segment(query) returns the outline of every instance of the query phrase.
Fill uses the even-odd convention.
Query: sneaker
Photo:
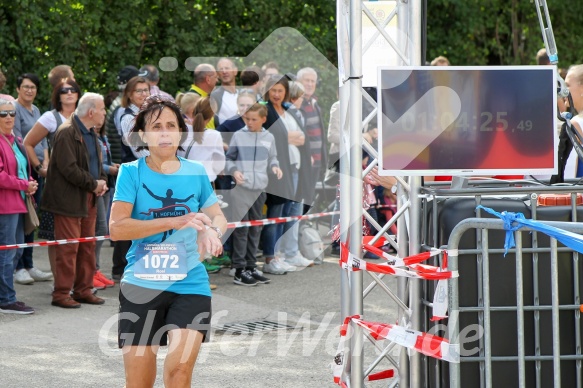
[[[288,263],[281,257],[277,257],[273,260],[276,260],[285,271],[289,272],[293,272],[297,271],[297,267]]]
[[[259,282],[252,276],[251,272],[247,270],[243,270],[238,276],[235,274],[233,282],[238,285],[247,286],[256,286]]]
[[[50,272],[44,272],[34,267],[27,270],[31,278],[35,281],[48,281],[53,279],[53,274]]]
[[[220,272],[221,268],[220,266],[213,265],[208,262],[205,260],[203,260],[202,263],[204,266],[208,274],[211,274]]]
[[[263,265],[263,270],[264,272],[276,275],[284,275],[288,272],[283,268],[280,261],[276,258],[273,258],[270,262]]]
[[[257,281],[257,283],[263,284],[267,284],[270,283],[270,279],[267,278],[259,274],[257,270],[255,269],[251,270],[248,270],[253,278]]]
[[[221,209],[226,208],[230,205],[227,202],[223,201],[223,196],[221,195],[216,195],[217,199],[217,203],[218,203]]]
[[[102,290],[106,288],[105,284],[103,283],[98,279],[94,276],[93,281],[93,288],[95,288],[97,290]]]
[[[307,259],[303,257],[298,251],[295,256],[290,258],[285,258],[285,262],[291,265],[293,265],[297,267],[309,267],[314,266],[314,261],[312,260]]]
[[[30,314],[34,313],[34,309],[29,306],[28,306],[22,302],[17,301],[11,304],[0,306],[0,312],[4,313],[17,314],[25,315],[26,314]]]
[[[209,261],[210,264],[216,266],[227,268],[231,266],[231,260],[229,256],[225,254],[222,255],[217,257],[212,257]]]
[[[22,269],[16,271],[14,275],[14,282],[18,283],[19,284],[30,284],[34,283],[35,280],[34,280],[26,269],[22,268]]]
[[[235,268],[231,268],[228,273],[227,275],[231,277],[234,277],[236,273],[236,269]],[[263,275],[263,272],[257,269],[255,269],[258,274]]]
[[[106,289],[108,287],[112,287],[116,284],[115,283],[114,281],[109,279],[99,270],[98,269],[94,275],[94,281],[97,280],[105,285]]]

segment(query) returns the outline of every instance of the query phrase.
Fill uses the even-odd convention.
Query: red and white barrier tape
[[[350,253],[344,244],[341,244],[341,256],[340,265],[345,269],[354,271],[363,270],[373,272],[405,277],[429,280],[443,280],[458,277],[459,275],[457,271],[446,271],[438,267],[420,264],[416,264],[442,252],[438,250],[419,254],[402,259],[394,257],[395,265],[391,262],[384,264],[377,264],[366,261]],[[401,266],[408,266],[410,270],[399,268]]]
[[[340,329],[340,339],[336,355],[332,364],[334,383],[343,387],[347,387],[345,372],[345,348],[346,336],[351,322],[359,326],[368,331],[375,340],[386,339],[409,349],[414,350],[431,357],[454,363],[459,363],[459,352],[452,348],[448,340],[444,338],[427,333],[408,329],[404,327],[396,325],[374,322],[369,322],[362,319],[360,315],[356,315],[351,317],[347,317]],[[368,376],[369,381],[393,377],[394,373],[393,370],[385,370]]]
[[[321,217],[340,214],[339,210],[334,212],[326,212],[310,214],[301,216],[279,217],[267,219],[259,220],[232,222],[227,224],[227,228],[233,228],[255,226],[260,226],[272,224],[285,223],[300,220],[308,220]]]
[[[5,250],[21,248],[36,247],[48,246],[69,244],[76,243],[82,243],[94,241],[107,240],[109,239],[109,235],[105,236],[89,237],[69,239],[35,242],[31,243],[15,244],[10,245],[0,246],[0,250]]]
[[[382,258],[387,260],[387,264],[379,264],[368,262],[350,253],[345,244],[341,242],[341,259],[339,263],[341,267],[347,270],[354,271],[364,270],[366,271],[404,277],[438,281],[435,292],[432,306],[433,314],[431,320],[435,321],[443,319],[447,317],[448,304],[448,294],[447,279],[455,278],[459,276],[458,271],[446,271],[447,261],[447,251],[434,249],[433,250],[404,258],[391,255],[372,245],[363,244],[364,249]],[[442,253],[443,255],[443,267],[439,267],[426,265],[420,263],[428,259]],[[404,266],[410,269],[399,268]]]
[[[332,215],[339,214],[339,210],[335,212],[326,212],[310,214],[301,216],[279,217],[269,219],[235,222],[227,223],[227,229],[232,229],[242,227],[259,226],[273,224],[285,223],[300,220],[307,220]],[[108,240],[111,236],[108,235],[102,236],[78,238],[27,243],[19,244],[15,244],[0,246],[0,250],[5,250],[23,248],[48,246],[78,243],[82,243],[94,241]]]

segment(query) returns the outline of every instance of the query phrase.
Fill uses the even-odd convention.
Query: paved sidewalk
[[[338,328],[340,317],[340,271],[336,258],[326,258],[324,264],[282,276],[271,276],[271,284],[248,287],[235,286],[224,268],[220,274],[211,274],[211,282],[219,285],[213,296],[214,329],[227,324],[266,321],[292,326],[292,329],[271,331],[240,335],[213,330],[210,343],[203,344],[194,373],[193,386],[209,388],[248,387],[320,387],[333,386],[330,367],[338,342]],[[0,314],[0,386],[4,388],[21,387],[124,387],[124,375],[121,351],[116,346],[118,297],[119,287],[98,291],[98,295],[106,300],[105,306],[83,305],[80,309],[68,310],[51,306],[50,282],[40,282],[32,285],[15,285],[18,298],[36,309],[35,314],[27,316]],[[376,290],[364,301],[369,320],[395,322],[396,312],[385,293]],[[35,266],[43,270],[49,270],[47,248],[34,248]],[[166,348],[159,351],[157,388],[163,386],[161,376]],[[113,251],[106,241],[101,255],[103,263],[107,263]],[[106,274],[108,265],[104,264]]]

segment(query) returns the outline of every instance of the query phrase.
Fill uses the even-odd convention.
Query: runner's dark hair
[[[179,150],[183,150],[181,145],[184,141],[188,133],[188,129],[182,115],[179,106],[171,100],[158,95],[153,95],[146,98],[135,118],[135,123],[129,134],[129,141],[131,146],[137,147],[135,151],[147,150],[149,149],[147,144],[142,141],[139,135],[139,131],[145,131],[146,125],[149,122],[153,122],[159,118],[164,108],[168,108],[172,110],[176,117],[181,134],[180,143],[178,147]]]

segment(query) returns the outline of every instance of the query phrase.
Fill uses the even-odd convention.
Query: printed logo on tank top
[[[191,212],[191,208],[185,204],[196,195],[194,193],[184,199],[174,198],[173,196],[174,192],[170,188],[166,190],[166,196],[161,196],[157,195],[150,190],[145,183],[141,185],[151,197],[161,202],[161,208],[151,208],[146,212],[139,213],[148,216],[153,215],[154,218],[179,217]],[[165,231],[161,242],[165,241],[168,236],[172,235],[173,230]]]

